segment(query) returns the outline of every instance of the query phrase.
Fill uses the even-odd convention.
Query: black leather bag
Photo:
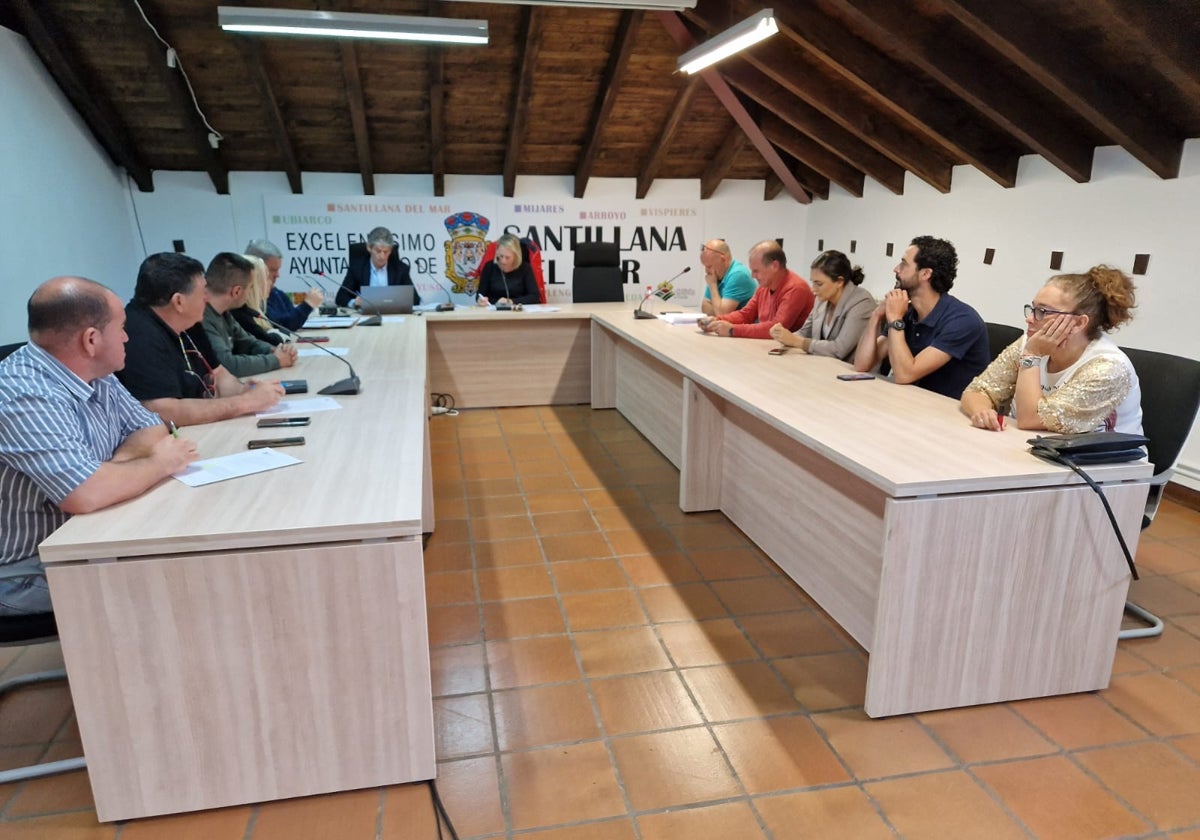
[[[1027,441],[1030,445],[1032,454],[1045,459],[1061,463],[1066,461],[1078,465],[1117,463],[1138,460],[1147,456],[1143,447],[1150,441],[1142,435],[1113,432],[1092,432],[1083,434],[1041,436]]]

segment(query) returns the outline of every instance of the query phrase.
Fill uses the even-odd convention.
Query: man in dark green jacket
[[[252,266],[243,256],[229,252],[221,252],[212,259],[205,274],[207,279],[208,301],[203,319],[203,328],[220,363],[236,377],[252,376],[265,372],[292,366],[298,357],[294,344],[274,346],[251,336],[239,325],[230,312],[244,303],[246,289],[252,278]]]

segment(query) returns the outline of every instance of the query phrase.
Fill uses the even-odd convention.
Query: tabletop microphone
[[[507,282],[506,274],[500,266],[496,265],[497,270],[499,270],[501,274],[502,280],[505,290],[505,299],[509,302],[495,304],[495,309],[499,311],[504,310],[512,310],[513,306],[511,300],[511,296]]]
[[[677,279],[691,270],[691,266],[687,266],[676,275],[657,287],[650,289],[634,311],[635,319],[652,319],[656,317],[654,314],[643,309],[644,304],[661,288],[665,285],[671,284]]]
[[[324,347],[319,344],[309,342],[309,346],[314,347],[337,359],[349,368],[350,376],[335,382],[317,392],[322,395],[354,395],[359,393],[361,388],[361,381],[348,360]],[[295,337],[299,341],[305,340],[296,332],[278,323],[263,315],[263,319],[280,331]]]
[[[382,317],[377,307],[361,296],[358,291],[349,288],[349,287],[330,278],[322,272],[316,272],[314,276],[317,278],[324,278],[324,280],[351,294],[351,298],[361,300],[364,306],[370,305],[374,312],[366,317],[357,320],[355,326],[381,326],[382,322]]]
[[[451,291],[446,287],[442,283],[437,277],[431,275],[431,279],[437,284],[440,289],[446,292],[448,298],[447,302],[437,304],[435,311],[439,312],[454,311],[456,307],[454,303]]]

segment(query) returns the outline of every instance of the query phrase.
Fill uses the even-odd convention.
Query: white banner
[[[452,289],[456,303],[470,303],[465,274],[478,266],[485,245],[506,232],[531,239],[541,247],[548,303],[572,301],[573,245],[593,241],[617,242],[621,248],[626,300],[639,301],[649,286],[670,278],[689,266],[693,269],[675,282],[676,302],[683,307],[698,307],[703,291],[703,274],[698,263],[704,227],[700,202],[663,202],[595,203],[572,199],[548,202],[524,201],[488,196],[406,200],[394,197],[319,198],[310,196],[264,195],[267,237],[284,251],[281,288],[303,290],[302,281],[321,273],[338,284],[345,278],[348,245],[362,241],[373,227],[385,226],[397,236],[399,255],[409,261],[413,281],[424,301],[440,301]]]

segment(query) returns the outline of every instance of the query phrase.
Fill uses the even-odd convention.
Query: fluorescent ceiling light
[[[488,44],[488,21],[474,20],[317,11],[218,6],[219,26],[227,31],[262,34],[292,35],[474,44]]]
[[[697,72],[729,56],[753,45],[776,33],[778,29],[772,9],[765,9],[744,20],[680,56],[677,63],[678,70],[689,74]]]
[[[478,2],[582,8],[635,9],[666,11],[680,11],[686,9],[693,9],[696,5],[697,0],[464,0],[468,2]]]

